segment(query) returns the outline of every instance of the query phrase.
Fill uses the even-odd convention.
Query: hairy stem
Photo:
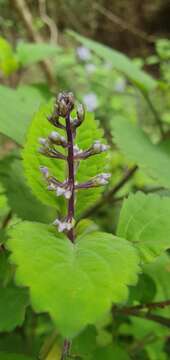
[[[67,220],[70,222],[72,222],[74,218],[74,185],[75,187],[74,180],[74,162],[73,135],[71,127],[70,116],[70,111],[69,111],[66,116],[66,130],[67,134],[68,150],[68,155],[67,159],[68,165],[68,180],[71,190],[72,194],[68,202],[68,207]],[[74,242],[74,229],[72,229],[68,232],[68,236],[71,241]]]

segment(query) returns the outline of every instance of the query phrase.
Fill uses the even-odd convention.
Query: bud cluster
[[[59,159],[66,161],[68,168],[68,176],[66,180],[62,182],[58,180],[50,174],[47,167],[41,166],[40,170],[47,184],[47,189],[54,192],[57,196],[63,196],[68,202],[68,212],[66,216],[63,220],[57,218],[54,223],[58,228],[58,232],[65,232],[71,241],[74,241],[74,217],[75,195],[76,192],[82,189],[87,189],[101,186],[107,184],[110,174],[105,173],[99,174],[83,183],[77,183],[74,178],[76,174],[76,171],[79,165],[80,160],[84,160],[91,156],[107,151],[109,146],[102,143],[97,139],[88,150],[81,150],[74,142],[76,135],[76,128],[80,126],[84,120],[85,116],[84,108],[82,104],[76,106],[74,97],[71,92],[62,92],[57,97],[53,114],[48,119],[56,128],[65,129],[66,137],[60,135],[60,133],[56,131],[52,131],[47,138],[40,138],[39,143],[41,144],[40,153],[48,157]],[[74,108],[76,111],[76,118],[72,119],[71,113]],[[58,151],[57,146],[62,147],[62,152]],[[65,124],[62,119],[65,119]]]

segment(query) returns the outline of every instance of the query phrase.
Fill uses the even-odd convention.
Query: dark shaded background
[[[56,22],[59,33],[59,42],[62,42],[62,33],[67,28],[71,28],[84,35],[88,36],[124,52],[129,55],[138,56],[145,56],[152,52],[154,45],[154,40],[158,37],[164,37],[168,38],[170,34],[170,0],[100,0],[96,1],[86,0],[46,0],[47,14]],[[0,29],[1,33],[15,42],[16,38],[25,36],[29,37],[16,11],[15,4],[15,0],[0,0]],[[39,9],[40,0],[28,0],[26,2],[30,9],[34,19],[34,27],[40,31],[45,38],[49,30],[41,21]]]

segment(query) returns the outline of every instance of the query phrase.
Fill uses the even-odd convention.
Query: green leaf
[[[76,227],[76,236],[83,234],[87,234],[92,232],[94,231],[98,231],[99,229],[98,225],[93,221],[90,219],[81,219],[83,220],[79,221]]]
[[[149,139],[145,133],[137,126],[126,121],[123,117],[119,117],[113,125],[113,129],[114,139],[116,143],[125,156],[131,161],[132,161],[141,167],[144,172],[152,177],[157,180],[158,184],[166,187],[170,187],[170,169],[169,165],[170,159],[170,142],[168,141],[162,143],[158,145],[154,145]]]
[[[47,116],[52,113],[53,104],[51,103],[44,106],[36,113],[29,130],[26,144],[23,153],[25,171],[28,182],[34,193],[41,201],[48,205],[54,206],[55,208],[59,208],[61,203],[64,203],[63,199],[57,198],[55,192],[49,192],[46,188],[46,184],[40,170],[40,166],[44,166],[48,167],[50,174],[55,177],[60,181],[64,181],[67,173],[67,163],[63,160],[51,159],[42,155],[37,151],[40,146],[38,140],[42,137],[46,137],[56,128],[47,120]],[[103,132],[99,127],[92,114],[87,113],[83,124],[77,131],[76,143],[80,149],[86,149],[91,146],[95,140],[102,140]],[[83,182],[96,175],[104,171],[106,163],[106,154],[97,155],[95,161],[92,157],[86,160],[82,160],[78,168],[76,179],[79,182]],[[80,190],[77,195],[76,208],[76,215],[79,216],[82,211],[89,207],[101,196],[102,188],[98,188],[88,189],[84,191]],[[65,137],[65,132],[62,130],[58,131]],[[61,151],[61,146],[58,150]]]
[[[30,191],[29,187],[26,184],[24,177],[21,161],[16,159],[12,156],[8,156],[0,161],[0,179],[3,185],[6,192],[6,195],[8,199],[8,203],[11,209],[19,218],[32,221],[38,221],[48,223],[52,221],[53,213],[45,206],[34,197]]]
[[[4,38],[0,37],[0,72],[4,73],[3,74],[3,75],[8,76],[12,74],[13,72],[17,70],[18,64],[16,58],[14,54],[11,46]]]
[[[170,256],[166,253],[165,253],[157,259],[154,263],[146,264],[144,268],[144,272],[152,278],[155,283],[156,287],[156,293],[154,299],[155,302],[165,301],[169,299],[170,299],[170,289],[169,285],[170,281]],[[170,307],[166,307],[163,309],[157,309],[157,313],[159,313],[163,315],[161,316],[167,315],[169,318],[170,314]]]
[[[139,252],[143,262],[147,262],[152,261],[164,251],[170,247],[170,198],[165,197],[161,197],[152,194],[148,195],[139,192],[131,195],[124,201],[121,211],[117,231],[117,235],[125,239],[131,241],[135,245]]]
[[[19,43],[16,50],[19,63],[22,65],[20,66],[28,66],[32,64],[36,63],[45,59],[49,57],[54,57],[57,53],[59,49],[58,46],[56,46],[44,43],[34,44],[36,43]]]
[[[120,360],[130,360],[130,358],[127,352],[123,348],[116,344],[117,345],[111,345],[107,347],[99,347],[94,353],[92,360],[111,360],[115,359]]]
[[[131,81],[136,85],[143,90],[148,91],[153,90],[157,85],[157,84],[156,80],[146,73],[138,68],[136,64],[133,63],[126,55],[99,43],[84,37],[72,31],[67,32],[78,41],[88,48],[95,52],[98,56],[110,63],[114,66],[114,68],[122,73]]]
[[[30,293],[34,309],[38,312],[48,312],[59,330],[64,337],[73,337],[87,325],[95,323],[98,320],[110,309],[112,303],[118,303],[126,300],[128,293],[127,285],[135,284],[137,279],[137,274],[139,270],[138,261],[138,257],[133,246],[125,240],[117,238],[110,234],[96,232],[83,236],[78,237],[75,244],[72,243],[63,235],[58,234],[55,229],[46,225],[35,223],[24,222],[17,225],[10,230],[10,239],[8,243],[9,249],[12,253],[11,257],[11,261],[17,265],[16,275],[16,279],[18,283],[30,288]]]
[[[146,304],[147,303],[151,302],[154,298],[156,293],[156,287],[155,283],[151,277],[148,275],[143,273],[141,274],[140,274],[138,282],[136,286],[131,288],[130,291],[129,300],[128,298],[128,303],[132,304],[137,301],[137,302]]]
[[[21,145],[25,142],[25,134],[29,123],[34,113],[34,112],[38,110],[40,104],[44,102],[44,96],[41,91],[37,88],[33,86],[22,86],[15,90],[12,89],[5,86],[0,85],[0,110],[1,108],[0,117],[0,132],[5,135],[9,137],[16,142]]]
[[[10,353],[4,352],[0,352],[0,360],[36,360],[32,358],[24,355]]]
[[[47,116],[52,113],[53,104],[50,101],[50,103],[41,107],[39,111],[35,114],[27,135],[27,141],[24,148],[23,155],[23,164],[25,169],[25,173],[30,187],[35,195],[43,202],[48,205],[53,206],[57,208],[57,198],[55,194],[47,190],[47,186],[42,175],[40,171],[40,166],[47,166],[51,174],[56,177],[60,181],[64,181],[65,175],[66,163],[62,160],[57,160],[48,158],[39,153],[38,150],[40,146],[39,142],[39,138],[42,137],[42,138],[46,137],[54,130],[54,126],[47,120]],[[60,132],[64,137],[64,131],[61,130]]]
[[[86,329],[73,340],[71,348],[71,353],[73,356],[78,355],[82,357],[83,358],[88,359],[88,356],[90,356],[97,346],[96,339],[97,335],[97,331],[95,327],[93,326],[88,326]]]
[[[25,314],[25,310],[28,304],[28,294],[26,290],[21,288],[17,288],[13,286],[10,286],[6,287],[0,287],[0,332],[7,332],[12,330],[17,326],[21,326],[24,320]]]

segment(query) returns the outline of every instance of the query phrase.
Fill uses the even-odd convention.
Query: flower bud
[[[77,108],[77,117],[79,122],[82,123],[84,120],[85,116],[85,112],[84,108],[82,104],[79,104]]]
[[[70,199],[72,194],[71,190],[67,188],[61,187],[57,187],[56,190],[56,195],[59,196],[63,195],[66,199]]]
[[[48,147],[49,143],[48,145],[48,140],[45,138],[39,138],[38,140],[40,144],[46,147]]]
[[[40,166],[40,170],[43,175],[47,180],[49,176],[49,171],[47,167]]]
[[[74,102],[75,102],[73,94],[70,92],[63,92],[58,95],[56,106],[56,110],[59,116],[63,117],[65,118],[68,112],[72,111],[72,110],[74,107]]]
[[[110,145],[101,144],[101,143],[98,139],[93,145],[92,147],[94,151],[95,155],[96,154],[107,151],[110,147],[108,146]]]
[[[97,175],[95,179],[96,184],[99,185],[104,185],[108,184],[108,180],[111,176],[111,174],[109,173],[103,173],[98,175]]]
[[[65,147],[67,146],[67,142],[66,139],[57,132],[56,131],[52,131],[50,135],[49,134],[49,139],[52,143],[57,145],[61,145]]]

